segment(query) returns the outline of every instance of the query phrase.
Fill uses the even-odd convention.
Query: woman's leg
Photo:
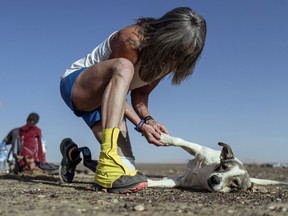
[[[72,91],[72,99],[75,109],[82,111],[91,111],[101,106],[102,111],[101,122],[103,129],[116,127],[119,128],[124,114],[124,109],[126,98],[132,78],[134,74],[134,68],[131,62],[125,59],[120,58],[105,61],[94,65],[88,68],[84,71],[76,78]]]
[[[102,187],[108,188],[108,192],[119,193],[134,192],[142,189],[147,186],[147,182],[146,177],[139,173],[134,169],[124,163],[118,153],[118,143],[121,123],[123,119],[127,93],[134,74],[134,68],[131,62],[125,59],[120,58],[106,61],[92,66],[83,71],[76,79],[72,91],[72,100],[75,108],[80,111],[91,111],[101,106],[101,130],[101,151],[95,175],[95,182]],[[97,131],[96,137],[99,141],[99,135]]]
[[[127,122],[123,120],[120,127],[120,132],[117,143],[118,145],[117,151],[123,163],[124,164],[130,169],[128,170],[134,171],[135,169],[135,158],[133,154],[131,145],[130,138],[128,133],[128,129],[126,123]],[[94,134],[94,135],[99,142],[100,143],[102,143],[102,128],[100,122],[97,122],[93,125],[92,130]]]

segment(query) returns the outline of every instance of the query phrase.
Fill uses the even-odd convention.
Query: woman
[[[172,84],[179,84],[191,74],[204,47],[206,34],[206,23],[203,17],[186,7],[180,7],[172,10],[158,19],[150,18],[139,18],[136,23],[111,34],[108,38],[85,57],[75,62],[66,71],[61,79],[61,95],[65,102],[73,111],[76,116],[82,117],[93,132],[96,138],[101,144],[101,151],[95,175],[95,181],[98,186],[107,188],[108,192],[119,193],[134,192],[143,189],[148,185],[145,177],[134,168],[134,157],[132,152],[125,119],[127,119],[135,125],[135,129],[143,135],[149,143],[159,146],[164,145],[159,141],[161,133],[168,133],[167,128],[153,119],[148,109],[148,103],[149,95],[164,77],[171,73],[172,79]],[[80,162],[79,155],[72,150],[78,147],[71,141],[60,144],[63,157],[60,176],[64,182],[72,182],[76,165]],[[126,96],[130,91],[132,107],[126,102]]]

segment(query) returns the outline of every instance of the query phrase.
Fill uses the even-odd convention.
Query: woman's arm
[[[139,117],[139,122],[142,118],[142,120],[146,117],[151,115],[148,108],[149,95],[153,90],[159,83],[161,79],[159,79],[148,85],[144,86],[140,88],[135,89],[131,91],[131,102],[133,107],[135,111]],[[157,146],[162,146],[163,144],[159,141],[161,133],[168,133],[164,125],[161,124],[153,119],[151,119],[143,124],[142,123],[141,130],[142,134],[143,134],[149,143],[151,143]]]
[[[161,79],[159,79],[148,85],[135,89],[131,91],[131,101],[133,108],[138,115],[141,119],[145,118],[145,117],[150,115],[150,113],[148,109],[148,105],[149,97],[150,94],[153,90],[159,84],[160,80]]]

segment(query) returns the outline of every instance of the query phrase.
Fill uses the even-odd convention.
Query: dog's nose
[[[221,179],[216,175],[214,175],[210,177],[210,182],[212,185],[216,185],[220,184]]]

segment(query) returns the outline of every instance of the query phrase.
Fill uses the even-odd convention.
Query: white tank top
[[[100,44],[90,53],[85,57],[74,62],[65,72],[62,76],[61,79],[65,78],[65,77],[74,72],[84,67],[89,67],[99,62],[107,60],[112,52],[111,47],[109,42],[111,37],[117,32],[114,32],[105,40]],[[134,76],[130,85],[130,90],[144,86],[148,84],[147,82],[142,81],[139,75],[139,65],[141,64],[136,64],[135,68],[134,69]],[[160,75],[158,78],[162,77]]]

